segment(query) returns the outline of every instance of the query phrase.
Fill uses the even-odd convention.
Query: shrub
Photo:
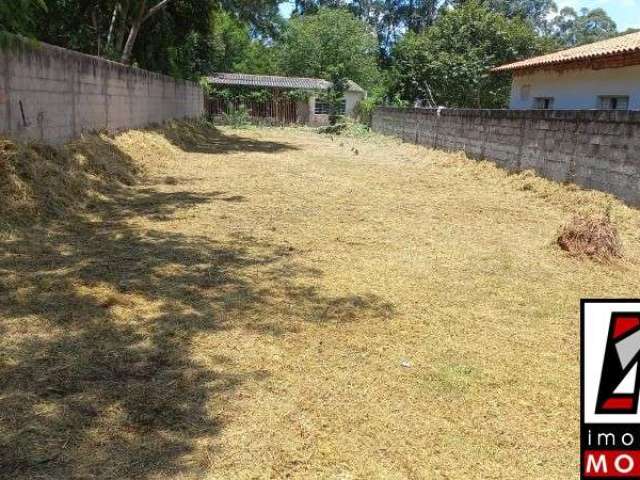
[[[338,124],[319,127],[317,130],[318,133],[323,134],[339,135],[345,131],[349,127],[344,123],[338,123]]]
[[[343,122],[335,125],[324,126],[317,129],[317,133],[324,134],[337,135],[362,138],[371,135],[370,129],[367,125],[356,122],[346,117]]]
[[[245,105],[241,105],[237,108],[233,108],[223,115],[224,120],[225,124],[229,125],[233,128],[244,128],[250,124],[250,117],[249,112]]]
[[[355,111],[356,117],[359,121],[366,125],[371,126],[373,113],[380,104],[379,99],[373,97],[369,97],[360,101],[357,106]]]
[[[564,226],[559,231],[557,242],[560,247],[572,255],[590,257],[602,261],[606,261],[616,258],[621,258],[623,249],[617,229],[611,221],[609,212],[602,214],[577,214]]]

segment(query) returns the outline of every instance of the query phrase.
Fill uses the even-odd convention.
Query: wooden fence
[[[275,98],[264,101],[258,101],[234,99],[230,100],[218,97],[207,97],[205,100],[205,110],[209,118],[215,121],[224,122],[227,115],[231,115],[244,109],[247,113],[249,120],[253,123],[273,125],[287,125],[299,123],[298,110],[298,106],[296,101],[288,98]]]

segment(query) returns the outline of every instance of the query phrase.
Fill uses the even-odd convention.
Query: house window
[[[316,98],[315,102],[315,106],[314,113],[317,115],[327,115],[331,113],[331,105],[323,100]],[[346,100],[342,99],[339,104],[338,110],[336,113],[339,115],[344,115],[346,110]]]
[[[629,96],[598,96],[599,108],[603,110],[628,110],[629,106]]]
[[[554,105],[554,98],[552,97],[536,97],[534,100],[534,108],[537,109],[548,110],[553,109]]]

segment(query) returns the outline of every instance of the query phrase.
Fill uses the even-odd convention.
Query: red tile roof
[[[501,66],[492,70],[495,72],[501,72],[535,68],[552,65],[599,58],[616,55],[640,52],[640,32],[637,32],[565,50]]]
[[[312,78],[256,75],[237,73],[216,73],[206,78],[209,82],[215,85],[228,85],[273,88],[297,89],[312,90],[325,90],[331,87],[331,82],[322,79]],[[361,87],[354,82],[349,81],[349,91],[364,91]]]

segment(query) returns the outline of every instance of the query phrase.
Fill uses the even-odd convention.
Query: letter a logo
[[[596,414],[637,414],[640,387],[640,370],[638,366],[640,350],[640,313],[612,313],[609,328],[596,405]]]

